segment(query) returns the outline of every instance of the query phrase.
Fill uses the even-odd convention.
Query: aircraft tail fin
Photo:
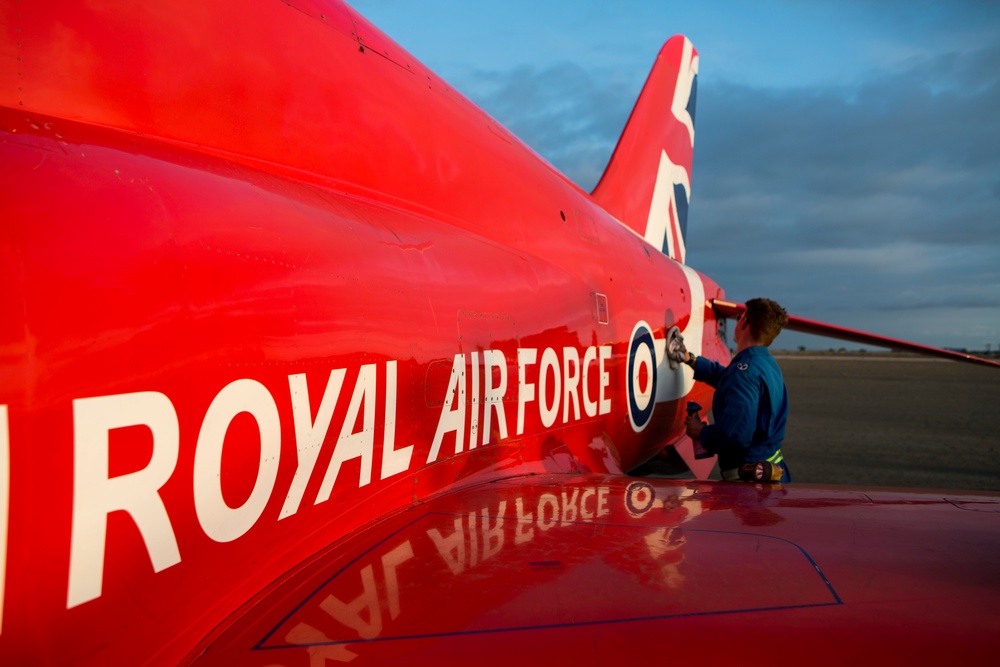
[[[594,200],[618,220],[675,260],[684,263],[688,204],[690,200],[698,55],[690,41],[681,34],[668,40],[661,49],[602,178],[591,194]]]

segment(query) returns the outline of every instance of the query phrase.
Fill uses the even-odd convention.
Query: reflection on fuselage
[[[692,487],[655,488],[638,480],[626,488],[597,485],[569,485],[531,489],[494,489],[470,497],[470,508],[428,513],[390,539],[371,547],[314,591],[305,604],[264,644],[272,647],[279,636],[289,645],[308,645],[311,664],[322,664],[322,660],[348,661],[355,654],[344,645],[353,642],[400,636],[418,636],[427,613],[439,617],[446,608],[454,609],[456,632],[468,627],[467,620],[478,616],[499,617],[520,606],[517,599],[542,583],[552,591],[589,573],[596,564],[636,581],[640,585],[667,592],[682,585],[685,537],[679,527],[703,511]],[[518,625],[543,621],[544,609],[537,618],[518,618]],[[587,545],[601,542],[602,548],[589,552]],[[605,550],[609,539],[617,548]]]

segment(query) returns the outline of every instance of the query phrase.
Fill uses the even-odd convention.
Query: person
[[[714,424],[703,423],[697,415],[690,415],[686,422],[686,433],[710,454],[717,454],[721,472],[724,480],[738,480],[740,466],[766,461],[782,469],[781,483],[791,482],[791,474],[781,452],[788,412],[788,397],[781,370],[768,348],[788,321],[787,313],[780,305],[769,299],[758,298],[747,301],[744,312],[738,317],[734,333],[737,351],[728,367],[703,357],[693,355],[681,346],[675,354],[675,361],[686,363],[694,369],[694,378],[716,388],[712,404]]]

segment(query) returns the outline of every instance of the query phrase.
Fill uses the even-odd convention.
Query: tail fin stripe
[[[652,245],[679,262],[685,262],[685,241],[690,197],[698,64],[698,54],[688,39],[677,35],[666,42],[660,52],[603,176],[592,194],[594,201],[623,224],[644,238]]]
[[[685,254],[684,238],[690,185],[687,170],[682,166],[674,164],[665,151],[661,151],[660,159],[654,186],[652,199],[646,221],[644,239],[663,252],[683,263]]]

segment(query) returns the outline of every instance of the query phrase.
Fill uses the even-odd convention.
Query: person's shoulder
[[[730,375],[742,379],[746,379],[759,373],[760,362],[758,353],[752,351],[756,348],[748,348],[741,351],[733,357],[729,366]]]
[[[783,379],[783,374],[780,366],[778,362],[770,352],[768,346],[756,346],[748,349],[755,351],[752,353],[753,365],[757,375],[768,380]]]
[[[763,345],[756,345],[747,348],[741,352],[738,356],[745,355],[746,358],[758,363],[776,363],[767,346]]]
[[[735,369],[737,373],[746,376],[759,376],[770,371],[779,368],[776,361],[770,353],[766,346],[754,346],[745,349],[739,353],[733,358],[732,365]]]

